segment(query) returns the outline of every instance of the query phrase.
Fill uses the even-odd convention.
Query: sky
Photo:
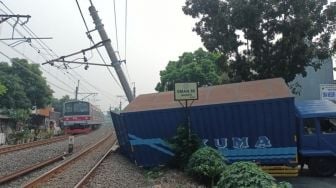
[[[0,46],[0,52],[4,53],[7,57],[0,54],[0,61],[8,62],[8,57],[13,58],[16,57],[28,59],[30,63],[40,64],[48,83],[54,92],[54,97],[59,98],[65,95],[73,96],[78,79],[79,81],[79,93],[99,93],[96,95],[80,94],[78,98],[88,100],[93,103],[100,106],[102,110],[107,110],[111,107],[118,107],[121,100],[123,108],[128,104],[113,67],[109,70],[113,73],[114,79],[105,67],[91,66],[85,71],[84,66],[72,65],[67,69],[41,64],[49,60],[76,52],[91,46],[90,42],[85,33],[86,31],[75,0],[0,0],[0,14],[9,14],[7,7],[16,14],[27,15],[31,16],[25,28],[17,24],[13,34],[14,19],[7,23],[0,23],[0,38],[30,36],[27,27],[39,37],[53,37],[42,41],[48,46],[34,40],[30,44],[26,42],[17,44],[12,41],[1,41]],[[164,70],[169,61],[174,61],[185,52],[191,52],[203,46],[200,37],[192,31],[195,21],[190,16],[184,15],[182,10],[185,0],[115,0],[115,8],[112,0],[92,0],[104,25],[113,47],[122,60],[126,60],[126,64],[121,65],[131,87],[135,84],[137,95],[155,92],[154,88],[160,80],[160,71]],[[78,0],[84,16],[90,30],[94,29],[94,25],[88,10],[90,0]],[[94,50],[85,54],[91,63],[103,63],[97,52]],[[104,48],[99,49],[107,63],[111,63]],[[101,41],[97,31],[92,31],[93,38],[96,43]],[[66,60],[75,60],[84,56],[81,54],[70,58]],[[61,65],[59,62],[54,65]],[[25,21],[24,17],[20,21]],[[127,11],[127,20],[125,17]]]

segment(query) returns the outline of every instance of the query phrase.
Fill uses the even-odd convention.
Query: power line
[[[129,81],[130,83],[131,81],[131,79],[127,66],[126,62],[127,64],[127,27],[128,11],[128,2],[129,1],[125,0],[125,33],[124,35],[125,39],[124,43],[125,41],[124,47],[125,45],[124,53],[125,65],[124,63],[126,71]]]
[[[114,15],[115,29],[115,34],[116,40],[117,50],[119,54],[118,36],[117,21],[116,13],[116,9],[115,0],[113,0],[114,11]]]
[[[47,54],[44,55],[48,55],[52,57],[58,57],[58,55],[46,44],[41,40],[40,40],[36,42],[41,46],[41,48],[35,47],[31,44],[30,45],[32,48],[36,50],[43,49]],[[78,79],[79,78],[75,78],[70,72],[66,71],[62,71],[62,69],[56,69],[62,72],[62,74],[67,75],[68,79],[72,80],[71,79],[68,75],[72,76],[72,77],[76,82]],[[37,36],[27,25],[26,27],[28,28],[23,28],[28,34],[33,36]],[[0,1],[7,9],[10,12],[14,14],[4,3]],[[47,61],[47,58],[39,53],[38,53],[41,57]],[[17,31],[21,36],[25,36],[18,30]],[[7,12],[1,9],[0,10],[5,13]],[[92,52],[90,58],[92,58]],[[88,89],[84,87],[88,91],[89,91]],[[74,83],[76,84],[75,81]]]
[[[0,51],[1,54],[10,60],[10,62],[14,63],[24,69],[29,72],[33,75],[38,76],[36,77],[40,77],[40,75],[39,75],[34,72],[33,72],[24,66],[19,63],[18,63],[14,61],[12,61],[12,58],[11,58],[2,52]],[[46,81],[47,83],[54,86],[59,89],[63,90],[64,91],[72,94],[72,91],[70,91],[59,86],[47,80]]]
[[[70,86],[63,81],[61,80],[57,77],[52,74],[48,71],[46,71],[41,65],[41,69],[43,70],[53,77],[57,80],[64,84],[65,85],[70,88],[74,88],[75,87]],[[13,50],[17,53],[20,54],[20,55],[34,63],[39,64],[33,60],[32,59],[28,57],[24,54],[13,47],[9,46]],[[0,41],[2,44],[7,45],[5,42],[1,41]]]
[[[54,50],[53,50],[42,40],[38,39],[36,41],[41,48],[39,49],[43,49],[47,54],[45,55],[48,55],[52,57],[59,57]],[[85,83],[99,91],[108,98],[109,98],[109,96],[104,94],[104,92],[109,93],[96,87],[92,84],[86,80],[79,74],[74,70],[72,70],[73,72],[77,74],[77,75],[82,81],[83,79]],[[37,36],[27,25],[23,25],[22,27],[29,35],[37,37]],[[62,74],[69,75],[76,81],[79,79],[69,72],[58,68],[62,73]],[[7,7],[2,1],[0,1],[7,10],[13,14],[15,13]],[[47,58],[39,53],[39,54],[43,59],[47,60]],[[90,90],[85,87],[82,86],[82,88],[83,88],[90,92]],[[86,23],[83,16],[82,18],[86,25],[86,28],[88,28]],[[113,74],[111,73],[109,69],[108,69],[112,77],[114,78]],[[20,32],[19,34],[22,36],[24,35]],[[51,85],[55,85],[55,87],[57,87],[56,85],[51,83]],[[1,10],[7,14],[4,10],[1,9]],[[115,78],[116,83],[120,86],[116,80]],[[93,56],[91,51],[91,57]],[[100,55],[103,61],[103,59],[101,55],[101,53]],[[69,77],[69,76],[67,77],[71,80]],[[91,0],[90,3],[92,4]],[[93,42],[93,41],[94,40],[90,41]],[[98,50],[97,50],[98,52],[100,51]]]
[[[89,33],[90,33],[90,32],[87,25],[84,17],[82,13],[81,8],[77,0],[76,1],[76,3],[81,15],[83,21],[85,25],[87,32],[86,32],[88,37],[91,42],[95,45],[95,41],[94,43],[93,39]],[[118,86],[122,89],[122,87],[109,68],[108,66],[107,69],[109,72],[111,76]],[[98,48],[95,48],[97,52],[99,55],[99,56],[105,65],[107,65],[107,64],[101,53]],[[89,2],[92,4],[92,1]]]
[[[48,49],[43,49],[48,53],[49,53],[48,51],[52,52],[53,53],[57,56],[54,51],[47,46],[41,39],[37,39],[36,41],[41,45],[39,46],[43,46],[43,45]],[[22,25],[22,21],[20,24],[26,32],[33,36],[37,37],[37,35],[26,25]],[[1,1],[0,0],[1,5],[2,3],[3,5],[11,14],[15,14],[12,10]]]

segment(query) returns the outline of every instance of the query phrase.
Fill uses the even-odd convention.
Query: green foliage
[[[52,91],[47,84],[45,78],[43,77],[38,64],[30,64],[24,59],[12,59],[12,63],[11,67],[8,63],[0,63],[0,82],[7,88],[7,92],[0,98],[0,108],[15,109],[27,109],[32,107],[33,104],[40,108],[44,107],[51,102]]]
[[[214,184],[214,179],[219,176],[221,172],[225,169],[226,164],[224,162],[224,157],[216,150],[210,147],[206,146],[199,149],[194,153],[192,155],[189,160],[187,168],[187,172],[191,175],[197,177],[205,177],[211,180],[211,188]]]
[[[0,83],[0,96],[6,93],[7,89],[5,86]]]
[[[9,111],[8,109],[6,113],[10,116],[9,117],[14,120],[15,123],[21,122],[19,123],[24,123],[28,120],[30,113],[30,111],[26,109],[10,109]]]
[[[184,13],[191,16],[197,20],[194,30],[201,37],[205,47],[211,52],[217,52],[221,54],[221,64],[227,64],[229,67],[229,76],[232,81],[243,81],[270,78],[279,77],[283,77],[287,83],[293,80],[298,73],[306,77],[306,73],[305,67],[310,66],[314,67],[316,70],[320,68],[323,59],[330,57],[336,50],[336,43],[332,36],[336,30],[336,5],[332,4],[328,5],[328,0],[295,0],[285,1],[263,0],[210,0],[206,1],[194,0],[187,0],[183,9]]]
[[[286,182],[279,182],[276,187],[277,188],[292,188],[293,187],[290,183]]]
[[[217,85],[228,81],[228,78],[224,68],[222,69],[219,68],[216,63],[220,55],[214,53],[210,53],[205,51],[200,48],[193,53],[184,53],[180,56],[178,61],[170,61],[164,70],[160,72],[160,81],[157,85],[155,89],[161,92],[166,90],[170,91],[174,89],[174,82],[197,82],[199,86],[210,85]]]
[[[164,173],[162,169],[157,167],[153,168],[148,170],[146,170],[145,175],[146,179],[156,179],[162,176],[163,176]]]
[[[177,127],[177,132],[175,136],[171,139],[170,138],[169,143],[171,147],[175,154],[175,155],[171,163],[172,166],[184,169],[186,166],[190,157],[201,145],[200,139],[196,136],[198,135],[191,133],[189,136],[189,131],[187,126],[182,124]]]
[[[61,99],[53,98],[52,97],[51,104],[52,106],[56,112],[60,112],[63,113],[63,104],[66,102],[71,100],[69,95],[67,95],[63,96]]]
[[[265,172],[261,169],[254,163],[250,162],[237,162],[230,165],[228,166],[221,175],[221,177],[217,185],[218,187],[219,188],[227,188],[248,187],[254,187],[263,188],[276,187],[275,179],[270,175]]]
[[[28,141],[29,140],[33,141],[34,135],[29,131],[31,130],[25,129],[24,130],[16,132],[13,133],[8,135],[8,143],[11,144],[17,144],[19,142],[23,143]]]

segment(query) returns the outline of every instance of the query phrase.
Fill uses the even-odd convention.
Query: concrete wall
[[[316,100],[320,99],[320,84],[330,84],[335,83],[333,77],[333,65],[331,57],[323,62],[323,64],[319,70],[315,71],[314,68],[310,67],[307,68],[307,76],[303,78],[301,75],[298,75],[292,83],[298,82],[301,86],[301,90],[300,95],[295,95],[296,100]]]

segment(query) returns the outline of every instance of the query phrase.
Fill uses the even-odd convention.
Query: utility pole
[[[96,28],[97,29],[102,40],[102,41],[106,41],[104,43],[105,48],[112,63],[113,68],[114,67],[119,79],[127,98],[130,103],[134,98],[131,89],[123,71],[122,70],[120,65],[121,63],[117,58],[113,48],[105,30],[100,18],[99,19],[98,13],[93,5],[91,4],[89,8],[90,14],[92,18]]]
[[[75,100],[79,99],[78,98],[79,84],[80,80],[78,80],[78,85],[76,86],[75,95]]]

